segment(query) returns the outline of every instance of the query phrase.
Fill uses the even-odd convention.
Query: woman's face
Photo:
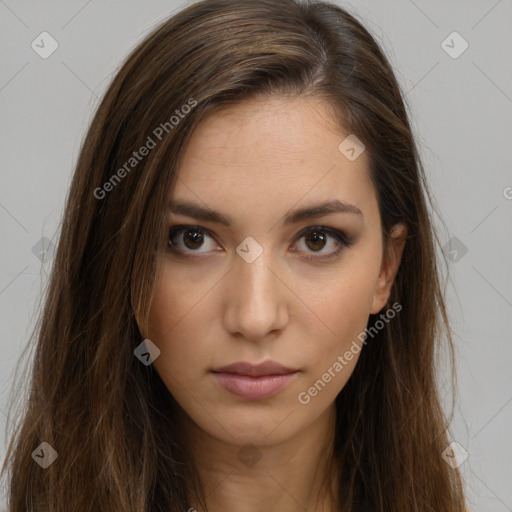
[[[352,373],[360,354],[353,345],[361,346],[361,334],[365,331],[370,313],[378,313],[386,303],[396,267],[383,262],[380,220],[376,196],[369,175],[367,153],[337,148],[349,134],[336,130],[328,120],[327,105],[319,100],[273,99],[248,101],[204,119],[193,135],[181,166],[175,188],[169,195],[168,229],[170,246],[163,257],[150,312],[148,332],[144,333],[161,351],[153,363],[164,383],[190,419],[206,433],[228,443],[269,445],[293,437],[335,406],[334,400]],[[253,377],[213,371],[232,363],[245,362],[255,365],[270,359],[296,372],[269,378],[277,370],[267,369],[266,376]],[[352,348],[352,358],[343,357]]]

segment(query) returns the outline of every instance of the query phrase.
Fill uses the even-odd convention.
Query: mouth
[[[285,387],[300,371],[290,368],[274,361],[266,361],[256,365],[246,362],[238,362],[211,370],[212,374],[223,388],[232,394],[245,399],[256,400],[267,398],[275,395]]]
[[[299,372],[295,371],[291,373],[268,375],[253,376],[224,372],[212,372],[217,381],[224,389],[232,394],[245,399],[252,400],[259,400],[272,397],[281,391]]]
[[[297,371],[297,369],[293,369],[271,360],[268,360],[256,365],[243,361],[232,363],[228,365],[211,370],[216,373],[229,373],[248,376],[257,377],[261,376],[282,375],[292,373]]]

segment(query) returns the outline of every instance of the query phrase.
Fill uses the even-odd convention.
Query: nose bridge
[[[228,291],[226,318],[228,323],[227,328],[233,333],[238,332],[248,338],[255,339],[263,337],[268,333],[274,330],[283,328],[287,315],[284,295],[278,279],[270,269],[274,266],[272,262],[272,256],[270,251],[263,251],[254,261],[248,262],[242,257],[237,256],[234,263],[234,269],[230,274],[231,284]]]

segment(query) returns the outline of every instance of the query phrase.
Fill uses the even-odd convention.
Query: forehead
[[[208,116],[200,122],[190,140],[178,171],[178,179],[169,198],[199,201],[216,210],[231,211],[237,216],[249,211],[271,210],[277,213],[283,209],[290,208],[299,201],[304,204],[336,199],[354,204],[362,210],[371,210],[375,196],[369,173],[367,156],[364,152],[352,162],[338,149],[339,144],[350,134],[335,125],[329,114],[329,105],[318,99],[267,98],[246,101]]]

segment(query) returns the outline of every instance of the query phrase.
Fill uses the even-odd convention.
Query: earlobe
[[[371,314],[377,314],[384,308],[389,298],[394,280],[399,268],[405,244],[405,240],[407,235],[407,227],[404,223],[400,223],[393,226],[385,257],[382,263],[380,273],[377,281],[370,311]]]

